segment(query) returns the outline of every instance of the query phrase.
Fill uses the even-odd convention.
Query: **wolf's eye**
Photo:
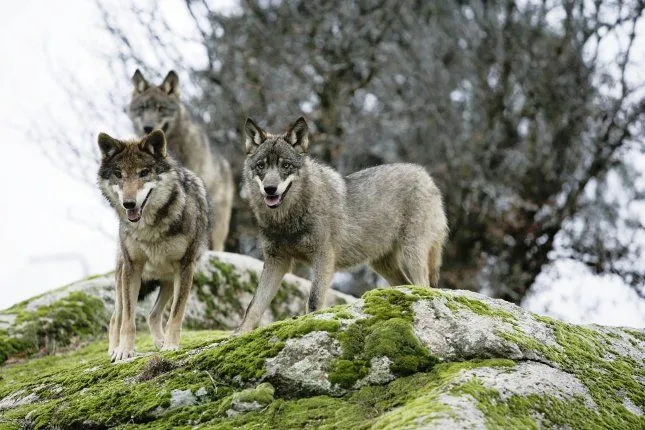
[[[123,178],[122,177],[122,175],[121,171],[117,170],[114,171],[114,176],[119,179]]]
[[[261,161],[257,163],[256,166],[257,169],[262,170],[265,168],[265,163],[262,161]]]
[[[140,177],[144,177],[148,176],[149,172],[150,173],[149,169],[142,169],[139,174]]]
[[[282,168],[285,169],[290,169],[292,165],[290,164],[292,163],[287,162],[283,162],[282,164]]]

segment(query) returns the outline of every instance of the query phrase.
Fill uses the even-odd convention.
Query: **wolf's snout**
[[[136,201],[134,200],[127,200],[123,201],[123,207],[126,209],[134,209],[136,206]]]
[[[266,186],[265,185],[264,190],[267,195],[275,195],[275,194],[277,191],[278,187],[276,186]]]
[[[143,129],[146,134],[148,134],[152,132],[153,131],[153,127],[148,126],[144,126]]]

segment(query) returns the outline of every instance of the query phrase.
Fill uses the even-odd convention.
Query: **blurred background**
[[[0,308],[95,273],[113,270],[117,222],[94,182],[99,159],[95,139],[100,130],[122,138],[134,134],[126,112],[132,90],[131,76],[138,67],[151,82],[159,83],[171,68],[179,73],[182,99],[197,120],[204,124],[214,149],[230,160],[239,181],[243,157],[241,129],[245,116],[253,116],[261,126],[278,132],[303,113],[312,131],[312,155],[344,173],[383,163],[409,161],[424,164],[443,190],[451,229],[442,272],[442,287],[469,289],[514,302],[535,311],[573,322],[645,327],[645,129],[645,18],[643,1],[578,0],[506,1],[403,1],[385,0],[333,1],[275,0],[179,1],[80,1],[53,2],[25,0],[6,5],[0,17],[0,144],[2,148],[0,232]],[[226,250],[260,256],[252,214],[238,194]],[[367,269],[335,276],[335,287],[359,294],[380,281]]]

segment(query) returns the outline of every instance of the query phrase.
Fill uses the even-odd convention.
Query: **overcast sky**
[[[71,109],[69,97],[61,87],[62,76],[71,76],[91,91],[86,96],[98,98],[116,85],[99,53],[110,52],[111,45],[100,29],[97,15],[91,2],[78,0],[55,2],[40,0],[23,0],[19,2],[6,2],[0,15],[0,142],[3,152],[0,174],[0,194],[3,199],[0,222],[0,309],[24,299],[71,282],[89,274],[105,272],[113,269],[117,223],[114,216],[104,203],[96,186],[73,178],[64,170],[54,166],[39,144],[29,137],[35,129],[43,137],[55,127],[59,130],[69,130],[74,139],[82,135],[81,131],[111,131],[116,135],[131,134],[126,118],[116,118],[108,124],[90,124]],[[525,304],[529,309],[549,314],[569,321],[645,327],[645,306],[617,277],[594,277],[577,263],[560,262],[539,278],[536,292]],[[165,7],[182,9],[183,0],[166,0]],[[90,151],[96,141],[88,138],[81,144]],[[231,0],[226,0],[221,6],[230,7]]]

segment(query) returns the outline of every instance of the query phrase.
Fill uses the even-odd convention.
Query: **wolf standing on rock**
[[[155,345],[163,350],[173,350],[178,348],[182,321],[192,282],[196,262],[208,245],[211,217],[208,196],[202,180],[167,154],[164,131],[156,130],[138,141],[119,141],[102,132],[98,137],[101,159],[98,177],[100,189],[119,217],[119,237],[115,278],[116,301],[109,329],[109,352],[114,362],[134,356],[135,308],[142,280],[158,280],[160,284],[159,294],[148,318],[148,322]],[[164,331],[162,321],[164,307],[172,299],[170,314]]]
[[[151,85],[137,69],[131,79],[134,87],[129,108],[129,115],[136,133],[141,136],[157,129],[165,131],[169,151],[175,157],[188,169],[192,171],[204,181],[211,200],[213,228],[209,249],[219,251],[223,250],[230,223],[234,191],[234,183],[230,166],[227,160],[213,153],[206,136],[201,127],[191,119],[185,106],[180,102],[178,85],[179,79],[175,71],[170,71],[159,86]]]
[[[307,155],[309,141],[306,121],[301,117],[282,135],[272,135],[261,129],[249,117],[245,125],[247,155],[244,166],[244,186],[259,227],[265,263],[256,293],[247,310],[239,332],[252,330],[277,292],[284,274],[290,270],[293,260],[300,260],[312,265],[314,277],[308,303],[308,311],[315,311],[324,305],[326,293],[334,271],[367,262],[392,285],[409,284],[437,286],[444,244],[448,228],[440,191],[423,167],[412,164],[391,164],[365,169],[343,178],[334,170],[316,162]]]

